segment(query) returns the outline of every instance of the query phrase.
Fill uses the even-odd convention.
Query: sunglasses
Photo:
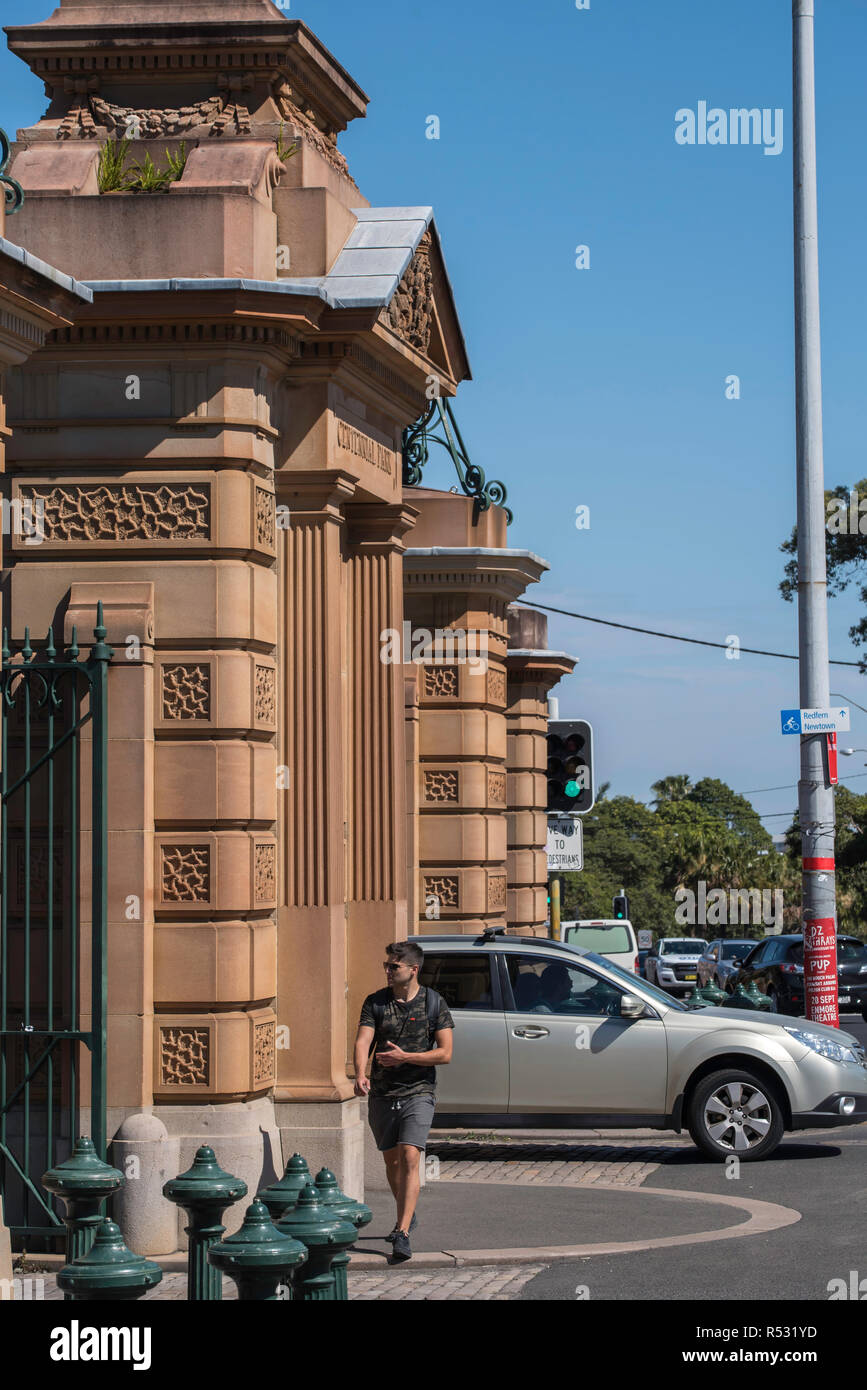
[[[384,963],[384,968],[387,972],[391,972],[397,970],[401,968],[403,963],[399,962],[400,963]]]

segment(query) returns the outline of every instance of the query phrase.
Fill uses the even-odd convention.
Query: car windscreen
[[[637,992],[655,999],[669,1008],[679,1011],[688,1011],[687,1006],[665,991],[638,977],[633,973],[592,952],[587,952],[583,959],[594,962],[627,984],[629,992]]]
[[[581,947],[583,950],[601,953],[630,953],[634,949],[629,930],[620,923],[609,926],[596,925],[592,926],[573,926],[565,928],[563,938],[568,944]]]
[[[851,938],[837,938],[837,953],[838,961],[851,963],[862,961],[867,964],[867,947],[864,943]]]
[[[700,956],[707,948],[707,942],[694,939],[679,940],[675,939],[667,939],[659,943],[660,954],[686,955]]]
[[[743,961],[756,944],[754,941],[745,941],[743,942],[731,942],[723,943],[722,950],[722,959]]]

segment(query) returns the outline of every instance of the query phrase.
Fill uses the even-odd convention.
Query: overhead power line
[[[534,601],[527,601],[521,605],[597,624],[680,642],[723,650],[731,650],[728,643],[713,642],[705,639],[696,639],[688,637],[598,618],[540,604]],[[779,653],[760,649],[753,649],[739,645],[738,651],[746,653],[794,661],[799,659],[797,655]],[[859,668],[861,663],[856,661],[843,661],[830,659],[828,664]]]

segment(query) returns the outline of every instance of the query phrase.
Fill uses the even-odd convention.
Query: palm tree
[[[691,779],[686,773],[663,778],[653,784],[651,789],[655,794],[655,801],[657,805],[664,801],[682,801],[686,799],[692,789]]]

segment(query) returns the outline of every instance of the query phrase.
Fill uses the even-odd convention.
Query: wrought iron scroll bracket
[[[403,433],[402,447],[403,461],[403,482],[405,487],[421,486],[423,470],[429,459],[429,444],[437,443],[451,455],[463,493],[475,500],[478,511],[487,511],[492,505],[503,506],[509,523],[513,522],[513,514],[506,505],[507,491],[505,485],[497,480],[486,481],[484,470],[471,462],[449,401],[434,399],[421,419]],[[441,427],[444,437],[435,432]]]
[[[5,172],[10,154],[10,143],[4,130],[0,129],[0,183],[2,183],[5,200],[5,210],[7,215],[11,215],[18,211],[24,202],[24,192],[20,184]]]

